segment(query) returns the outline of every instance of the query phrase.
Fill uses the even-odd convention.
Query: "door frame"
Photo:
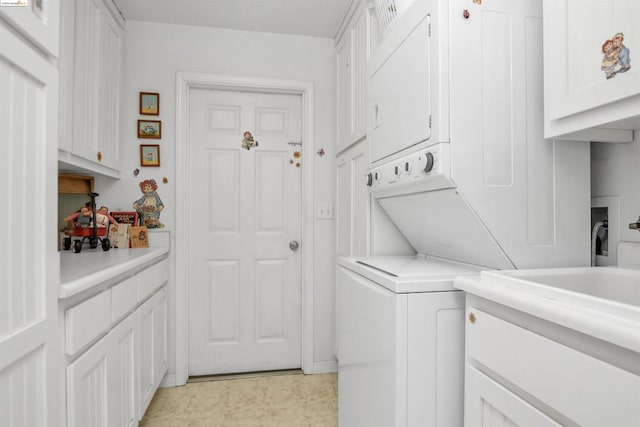
[[[188,171],[189,152],[188,141],[190,88],[235,90],[240,91],[277,93],[302,95],[302,140],[304,149],[302,151],[302,191],[301,246],[302,290],[301,294],[302,320],[302,358],[301,365],[305,374],[313,374],[313,340],[314,248],[314,187],[313,183],[314,111],[314,83],[306,81],[274,79],[189,72],[177,72],[176,77],[176,198],[175,271],[175,331],[176,385],[185,385],[188,378],[188,310],[189,292],[187,255],[189,246],[188,199],[189,178]]]

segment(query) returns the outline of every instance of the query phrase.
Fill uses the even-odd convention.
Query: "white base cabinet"
[[[466,318],[465,427],[524,426],[640,426],[640,367],[628,363],[635,358],[623,350],[557,325],[467,294]]]
[[[143,269],[125,274],[124,278],[96,285],[96,291],[87,291],[90,295],[80,294],[62,302],[61,315],[64,319],[65,329],[62,347],[65,351],[67,427],[118,426],[135,426],[143,416],[168,367],[167,330],[167,302],[168,260],[165,258]]]
[[[138,338],[137,315],[132,313],[106,336],[67,367],[68,420],[67,427],[98,426],[130,426],[137,425],[136,382],[136,342]]]
[[[139,372],[140,384],[140,408],[147,408],[156,390],[163,378],[167,370],[167,296],[164,288],[142,305],[138,310],[140,335],[139,340],[140,368]],[[140,411],[140,417],[144,416],[144,410]]]

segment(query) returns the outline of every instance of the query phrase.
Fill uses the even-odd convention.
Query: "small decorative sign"
[[[135,212],[111,212],[111,216],[116,220],[118,224],[128,224],[134,226],[138,225],[138,213],[134,211]]]

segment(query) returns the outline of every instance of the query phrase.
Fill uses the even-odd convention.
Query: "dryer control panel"
[[[450,156],[448,143],[440,143],[417,151],[375,167],[369,170],[365,176],[365,183],[369,188],[371,192],[378,196],[390,196],[423,191],[429,191],[438,189],[455,187],[450,177]]]

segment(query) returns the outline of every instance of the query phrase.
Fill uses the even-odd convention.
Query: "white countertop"
[[[478,276],[456,277],[454,286],[467,292],[512,308],[634,351],[640,353],[640,306],[633,305],[633,299],[629,298],[629,304],[613,300],[519,279],[518,275],[531,275],[562,271],[562,269],[542,269],[538,270],[519,270],[511,272],[483,272]],[[601,267],[595,268],[586,268],[563,269],[569,272],[593,271],[606,273],[607,269]],[[609,269],[622,273],[638,275],[638,271]],[[585,278],[579,282],[587,288],[589,283]]]
[[[165,256],[171,249],[167,246],[158,247],[129,249],[112,249],[105,252],[100,248],[84,250],[78,254],[71,251],[61,251],[60,256],[60,278],[59,299],[70,297],[126,272]]]

